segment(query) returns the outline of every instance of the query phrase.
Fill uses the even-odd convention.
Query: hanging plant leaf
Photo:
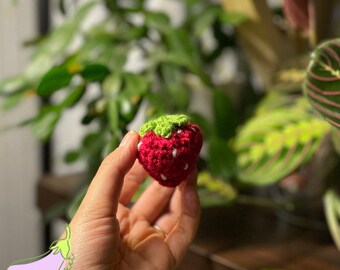
[[[78,150],[72,150],[67,152],[64,157],[64,162],[69,164],[72,163],[76,162],[80,157],[82,153],[81,154],[81,150],[77,149]]]
[[[310,62],[307,70],[307,74],[304,83],[304,92],[312,106],[332,125],[340,129],[340,39],[336,39],[334,40],[328,41],[322,44],[312,53]]]
[[[70,91],[66,98],[63,101],[60,105],[63,107],[71,107],[78,103],[79,100],[81,99],[85,92],[85,88],[82,84],[81,86],[79,86]]]
[[[109,73],[110,75],[110,71],[106,66],[99,64],[90,64],[86,66],[85,66],[84,70],[81,72],[81,76],[85,79],[89,81],[102,81]]]
[[[235,149],[237,153],[237,158],[238,176],[241,182],[253,185],[264,185],[271,184],[281,179],[308,161],[318,148],[324,137],[330,130],[330,126],[324,121],[298,108],[292,108],[294,109],[276,110],[266,114],[261,114],[252,119],[242,127],[235,141]]]
[[[49,72],[45,74],[37,88],[37,93],[41,96],[45,97],[50,95],[56,91],[60,89],[69,85],[73,77],[73,74],[69,72],[69,69],[65,66],[60,66],[52,68]]]

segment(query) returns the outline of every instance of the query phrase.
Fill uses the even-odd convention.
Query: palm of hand
[[[116,269],[173,269],[176,264],[175,259],[166,241],[166,236],[156,230],[150,224],[145,218],[133,212],[124,206],[120,206],[118,212],[118,218],[120,226],[120,242],[118,246],[118,252],[117,265]]]

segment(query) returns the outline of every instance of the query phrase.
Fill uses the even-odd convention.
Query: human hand
[[[86,194],[84,199],[70,224],[72,233],[71,242],[71,251],[74,255],[73,270],[80,269],[99,270],[128,269],[140,270],[147,269],[173,269],[181,260],[194,237],[197,229],[200,212],[198,195],[196,189],[196,172],[194,172],[176,188],[166,188],[161,186],[155,181],[148,187],[133,206],[129,208],[130,201],[141,183],[142,183],[147,174],[136,159],[138,139],[138,134],[132,131],[127,134],[118,148],[104,159]]]

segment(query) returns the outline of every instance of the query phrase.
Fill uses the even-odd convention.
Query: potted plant
[[[180,25],[174,25],[166,13],[150,9],[144,1],[135,1],[128,4],[119,1],[88,1],[71,14],[60,0],[61,12],[65,13],[65,21],[53,29],[45,36],[30,42],[35,48],[31,59],[23,73],[0,82],[0,94],[2,98],[2,109],[9,110],[29,96],[37,96],[47,101],[40,109],[36,116],[18,124],[30,126],[35,136],[43,141],[49,141],[64,112],[73,106],[85,106],[86,110],[80,123],[87,128],[80,147],[65,154],[65,161],[70,163],[81,159],[86,161],[88,170],[84,182],[85,188],[96,171],[103,157],[116,148],[138,113],[144,117],[148,118],[167,113],[185,113],[201,126],[207,147],[205,155],[201,159],[201,167],[208,172],[210,182],[212,174],[228,180],[235,170],[235,155],[227,142],[235,133],[238,121],[232,100],[216,77],[216,63],[227,49],[237,50],[232,28],[246,19],[242,14],[225,12],[220,5],[204,1],[183,1],[180,8],[185,14]],[[84,23],[92,10],[98,7],[105,11],[103,17],[88,27],[84,27]],[[210,97],[203,105],[208,113],[204,114],[191,101],[193,96],[203,95]],[[84,194],[77,194],[69,212],[71,218]],[[131,69],[130,60],[133,54],[138,54],[138,68]],[[230,195],[235,196],[232,187]],[[90,91],[98,94],[88,95]],[[74,45],[76,39],[81,41]],[[207,204],[210,197],[206,196]]]
[[[338,126],[339,104],[338,95],[331,100],[310,90],[310,83],[323,93],[338,90],[329,82],[336,82],[337,70],[326,69],[323,57],[327,55],[326,67],[337,65],[337,54],[329,53],[330,48],[337,51],[334,41],[323,45],[315,51],[305,79],[307,57],[299,58],[278,69],[266,64],[277,64],[281,58],[286,57],[271,39],[264,41],[266,52],[280,52],[280,57],[269,63],[265,57],[252,62],[251,54],[255,44],[247,43],[248,37],[243,39],[244,50],[249,52],[251,73],[248,68],[247,61],[243,61],[239,45],[233,31],[235,26],[239,30],[243,27],[263,27],[252,22],[251,15],[244,10],[233,10],[233,1],[226,1],[226,12],[220,5],[204,1],[185,0],[181,2],[185,16],[180,24],[174,25],[166,13],[149,9],[142,0],[128,3],[104,0],[87,2],[45,37],[37,41],[31,61],[23,73],[0,82],[0,94],[3,98],[2,108],[10,109],[28,95],[35,95],[49,100],[48,104],[43,106],[35,117],[19,124],[30,125],[34,134],[41,140],[49,140],[63,113],[71,107],[85,104],[86,110],[81,123],[89,127],[79,148],[65,154],[65,161],[86,160],[88,170],[86,174],[90,180],[103,157],[117,147],[128,126],[142,110],[145,118],[154,117],[161,114],[183,112],[189,115],[202,129],[205,140],[205,146],[200,159],[199,189],[203,205],[226,205],[230,203],[252,203],[290,209],[292,205],[307,204],[312,198],[324,196],[325,208],[333,237],[340,243],[340,231],[337,223],[339,200],[333,189],[336,178],[331,178],[339,163],[335,150],[339,150],[339,135]],[[245,79],[242,83],[235,81],[221,83],[216,77],[216,68],[224,52],[230,48],[239,57]],[[105,16],[86,29],[82,28],[83,22],[96,5],[105,9]],[[265,93],[256,94],[249,78],[252,73],[266,77],[262,88],[271,90]],[[193,106],[192,98],[203,94],[210,97],[204,106],[209,112],[205,114]],[[140,69],[132,71],[127,64],[132,51],[139,53]],[[266,190],[269,185],[269,190],[284,191],[289,197],[258,196],[258,191]],[[317,185],[309,190],[304,188],[306,177],[299,177],[307,172],[315,177]],[[69,218],[73,215],[84,194],[78,194],[69,209]],[[317,114],[312,106],[322,113],[331,111],[329,123]],[[254,6],[268,14],[264,1],[256,1]],[[96,88],[98,95],[87,97],[88,92]],[[80,45],[71,47],[75,38],[81,39]],[[239,31],[239,39],[246,35],[250,31]],[[266,21],[264,29],[274,30]],[[268,37],[260,30],[259,39]],[[258,72],[262,67],[269,72]],[[62,0],[61,11],[65,12]],[[209,46],[207,40],[213,41]],[[57,93],[58,100],[53,99]]]
[[[293,202],[295,208],[284,212],[284,216],[297,225],[318,228],[323,227],[319,210],[323,203],[328,225],[338,248],[340,247],[339,234],[339,198],[336,191],[339,178],[339,147],[340,135],[339,131],[340,105],[338,81],[338,67],[339,52],[337,39],[321,42],[329,32],[324,29],[331,29],[330,18],[322,20],[333,7],[327,3],[316,3],[312,1],[295,1],[285,0],[283,8],[284,14],[280,11],[275,26],[265,1],[243,3],[249,8],[247,13],[253,16],[247,24],[239,26],[239,36],[252,64],[253,70],[262,80],[266,90],[264,97],[258,104],[254,114],[237,132],[234,142],[234,147],[237,157],[237,178],[239,182],[252,186],[268,187],[272,196],[275,191],[273,199],[285,202]],[[223,1],[227,10],[234,11],[238,9],[236,1]],[[258,32],[257,42],[249,43],[250,30]],[[266,74],[257,70],[262,63],[268,65]],[[274,42],[273,37],[278,37],[279,42]],[[266,33],[261,30],[268,29]],[[291,50],[292,45],[296,50]]]

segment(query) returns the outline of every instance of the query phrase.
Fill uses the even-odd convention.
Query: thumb
[[[88,218],[97,219],[115,216],[117,209],[124,178],[125,174],[130,170],[136,159],[137,151],[137,146],[139,138],[138,134],[134,131],[131,131],[126,134],[119,147],[105,158],[102,162],[95,176],[90,185],[88,190],[78,211],[81,213],[85,211]]]

